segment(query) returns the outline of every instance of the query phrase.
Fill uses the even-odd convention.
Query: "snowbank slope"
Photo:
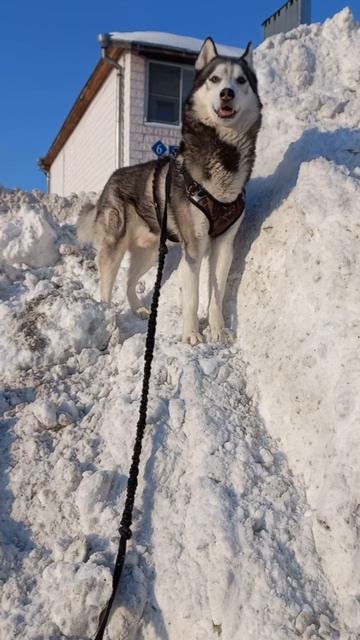
[[[254,178],[250,187],[248,217],[240,235],[227,298],[227,317],[237,337],[233,347],[206,344],[193,349],[178,342],[181,331],[177,248],[170,252],[162,298],[147,432],[131,543],[119,602],[110,623],[109,637],[114,640],[178,640],[187,636],[193,640],[289,640],[298,638],[355,640],[360,635],[359,532],[359,404],[356,391],[359,383],[358,259],[360,182],[359,91],[360,28],[346,9],[322,26],[312,25],[265,41],[255,53],[265,115]],[[1,637],[87,639],[94,634],[97,618],[111,590],[111,573],[138,409],[146,325],[130,313],[124,294],[124,264],[117,283],[112,310],[97,302],[97,278],[92,252],[80,253],[75,244],[72,224],[85,196],[67,198],[0,191],[1,318],[3,330],[0,340],[1,391],[0,485],[3,504],[0,525]],[[143,295],[149,299],[155,272],[143,279]]]
[[[295,475],[303,480],[310,509],[315,542],[325,573],[332,583],[349,629],[356,635],[360,632],[359,524],[360,520],[359,465],[360,454],[358,390],[360,386],[359,253],[360,211],[360,66],[360,28],[346,9],[322,26],[305,27],[263,43],[258,52],[261,84],[265,106],[265,126],[260,141],[255,178],[251,187],[252,211],[245,234],[250,251],[239,258],[237,270],[244,272],[238,291],[238,339],[247,364],[249,390],[257,394],[260,411],[272,436],[280,439]]]

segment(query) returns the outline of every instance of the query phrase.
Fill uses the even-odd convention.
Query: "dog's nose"
[[[235,94],[232,88],[224,88],[220,93],[220,98],[225,101],[229,101],[235,98]]]

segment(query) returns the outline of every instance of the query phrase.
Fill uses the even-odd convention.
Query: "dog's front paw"
[[[148,319],[150,314],[150,310],[145,307],[140,307],[136,309],[135,313],[143,320],[144,320]]]
[[[191,346],[195,346],[198,344],[203,342],[203,338],[201,334],[197,331],[192,331],[190,332],[184,332],[183,337],[183,342],[184,342],[191,345]]]
[[[232,333],[229,329],[223,328],[210,328],[210,334],[211,342],[221,343],[227,346],[233,344],[234,338]]]

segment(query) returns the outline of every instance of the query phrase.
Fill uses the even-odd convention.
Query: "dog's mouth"
[[[227,104],[228,105],[223,105],[217,110],[215,110],[215,112],[219,118],[226,119],[234,117],[237,112],[231,106]]]

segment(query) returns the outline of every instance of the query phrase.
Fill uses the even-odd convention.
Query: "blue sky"
[[[228,0],[224,3],[205,0],[184,0],[180,2],[169,0],[23,0],[13,1],[3,0],[1,11],[0,66],[0,184],[10,188],[19,187],[26,190],[35,188],[46,189],[45,178],[36,166],[36,160],[46,153],[76,98],[99,59],[100,51],[96,35],[102,32],[146,30],[170,32],[202,38],[211,35],[217,42],[242,47],[250,40],[258,45],[262,38],[261,22],[280,6],[285,0]],[[321,21],[349,5],[358,20],[360,16],[359,0],[312,0],[312,21]]]

